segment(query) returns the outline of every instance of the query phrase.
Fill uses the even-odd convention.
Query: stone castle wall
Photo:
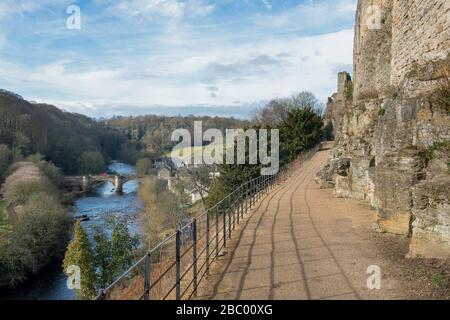
[[[393,2],[392,15],[392,25],[391,74],[390,79],[391,85],[398,86],[408,73],[414,72],[417,65],[423,65],[430,61],[446,58],[450,45],[449,32],[450,34],[450,20],[449,15],[450,5],[450,1],[446,0],[398,0]]]
[[[390,59],[391,61],[391,39],[392,17],[392,0],[381,0],[377,1],[359,1],[357,11],[355,29],[354,52],[354,68],[353,72],[354,88],[354,97],[357,98],[377,95],[388,87],[391,70]],[[379,5],[381,16],[381,30],[370,29],[371,25],[371,18],[375,13],[369,9],[375,4]]]
[[[450,203],[449,199],[450,167],[450,115],[447,104],[438,102],[434,97],[441,84],[450,83],[450,62],[448,56],[450,49],[450,31],[449,27],[450,1],[444,0],[359,0],[356,18],[354,57],[353,102],[346,106],[340,121],[339,136],[329,162],[318,176],[327,186],[334,186],[336,196],[365,199],[375,208],[374,225],[378,231],[400,234],[412,237],[410,256],[450,257]],[[367,21],[374,13],[367,8],[372,5],[378,5],[381,11],[381,29],[370,29]]]

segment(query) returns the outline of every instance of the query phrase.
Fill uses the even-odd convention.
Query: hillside
[[[177,129],[188,129],[193,137],[193,129],[194,121],[201,121],[203,126],[203,131],[212,128],[219,129],[224,133],[225,129],[242,128],[250,124],[248,121],[241,120],[233,118],[215,117],[204,116],[200,117],[196,116],[178,116],[174,117],[151,115],[130,117],[115,117],[101,122],[108,128],[113,129],[126,135],[128,139],[133,140],[145,146],[147,150],[161,154],[170,151],[175,144],[170,140],[172,132]]]
[[[121,143],[125,141],[125,137],[113,131],[103,128],[101,124],[92,119],[82,115],[63,111],[54,106],[45,104],[35,104],[27,101],[15,94],[2,90],[0,90],[0,144],[5,144],[11,149],[16,160],[37,153],[43,154],[47,160],[51,161],[66,173],[73,174],[78,172],[78,161],[83,151],[100,151],[105,158],[114,158]]]

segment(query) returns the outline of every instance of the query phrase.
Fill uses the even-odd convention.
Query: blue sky
[[[336,87],[336,72],[343,70],[351,71],[354,17],[356,9],[356,0],[108,0],[73,1],[59,0],[0,0],[0,88],[11,90],[30,100],[52,103],[67,110],[95,116],[103,116],[154,113],[166,114],[193,113],[246,116],[253,107],[273,98],[284,97],[303,90],[311,90],[323,103]],[[67,7],[74,4],[81,8],[81,30],[70,30],[66,28]]]

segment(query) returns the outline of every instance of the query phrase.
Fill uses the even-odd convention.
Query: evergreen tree
[[[104,288],[111,283],[112,279],[112,275],[110,271],[111,267],[111,242],[107,235],[99,228],[95,228],[94,240],[95,242],[95,265],[98,272],[97,277],[96,283],[98,288]]]
[[[112,233],[111,240],[111,275],[117,276],[124,271],[130,267],[134,260],[133,252],[137,248],[138,244],[138,240],[136,237],[132,237],[129,233],[127,225],[124,223],[115,223]]]
[[[294,109],[290,111],[280,127],[280,155],[281,157],[280,162],[282,166],[294,160],[301,153],[314,147],[318,143],[320,142],[323,136],[323,123],[322,119],[318,113],[308,106],[306,107]]]
[[[81,288],[76,292],[79,299],[93,299],[96,293],[95,288],[95,258],[87,235],[80,222],[78,221],[75,225],[73,240],[70,243],[65,254],[63,265],[65,272],[67,273],[68,268],[73,265],[78,266],[81,272]]]
[[[309,94],[303,94],[298,96],[290,102],[289,109],[286,113],[277,115],[276,119],[283,119],[281,123],[276,126],[280,131],[280,166],[282,167],[294,160],[303,152],[312,148],[321,141],[323,134],[323,122],[321,117],[314,107],[307,104],[314,105],[314,97]],[[260,176],[261,165],[249,165],[248,161],[249,155],[246,147],[246,164],[238,165],[233,165],[225,164],[219,166],[220,176],[216,178],[210,191],[207,203],[209,207],[213,206],[245,182]],[[261,122],[264,128],[271,129],[266,123]],[[253,129],[259,130],[260,126],[254,126]],[[270,104],[270,109],[274,106]],[[268,140],[270,145],[270,136]]]

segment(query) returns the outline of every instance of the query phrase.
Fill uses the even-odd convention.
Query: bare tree
[[[202,166],[198,168],[189,168],[187,172],[190,180],[194,189],[199,193],[203,203],[206,209],[206,199],[212,184],[212,180],[210,176],[210,171],[207,166]]]
[[[321,115],[322,113],[323,106],[315,96],[314,94],[308,91],[303,91],[287,99],[278,99],[270,101],[266,106],[255,110],[252,117],[253,122],[257,123],[265,127],[275,127],[282,123],[286,118],[289,112],[297,109],[306,108],[310,108]]]

